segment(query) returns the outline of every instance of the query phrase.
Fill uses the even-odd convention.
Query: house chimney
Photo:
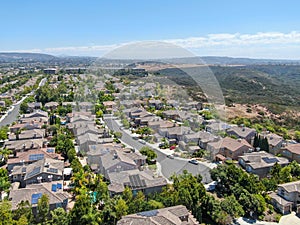
[[[118,157],[117,153],[114,153],[113,157],[114,155],[113,159],[117,159]]]
[[[37,182],[40,183],[41,183],[42,177],[37,177]]]

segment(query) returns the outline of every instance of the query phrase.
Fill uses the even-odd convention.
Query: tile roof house
[[[231,126],[228,124],[223,122],[213,121],[214,122],[210,122],[208,125],[207,124],[205,128],[207,132],[213,133],[217,134],[218,132],[222,132],[227,130],[230,129]]]
[[[43,108],[42,107],[42,103],[40,102],[34,102],[26,104],[28,105],[28,112],[32,113],[33,112],[36,110]]]
[[[282,155],[282,156],[287,158],[292,161],[294,160],[298,162],[299,164],[300,162],[300,143],[296,144],[289,144],[285,147],[283,147],[280,151],[280,152]]]
[[[153,107],[158,110],[162,108],[164,104],[163,103],[161,100],[158,100],[152,99],[148,101],[148,105],[151,107]]]
[[[127,153],[122,150],[121,147],[111,146],[109,147],[104,147],[99,149],[101,153],[96,156],[98,157],[92,155],[90,151],[88,158],[88,163],[93,169],[95,171],[104,175],[104,177],[108,179],[108,173],[114,172],[118,172],[130,170],[137,169],[140,167],[137,163],[137,159],[130,154]]]
[[[89,147],[89,145],[94,145],[100,143],[100,140],[99,135],[91,133],[87,133],[80,135],[76,137],[76,141],[82,153],[86,153],[88,151]]]
[[[24,117],[20,117],[22,118],[19,118],[18,122],[22,124],[24,124],[29,123],[27,124],[34,123],[42,123],[47,124],[48,120],[48,117],[28,117],[30,118]]]
[[[25,118],[41,117],[45,117],[48,118],[48,113],[42,110],[38,110],[29,114],[23,114],[22,117]]]
[[[297,212],[295,213],[300,213],[300,203],[299,205],[300,199],[300,181],[293,181],[295,182],[291,182],[278,185],[277,193],[271,193],[270,195],[273,206],[278,209],[281,213],[285,214],[289,213],[293,210]]]
[[[233,126],[227,130],[226,129],[226,133],[230,136],[233,136],[237,138],[241,138],[246,140],[247,142],[251,144],[253,141],[256,134],[256,130],[254,129],[243,126]]]
[[[58,109],[56,108],[60,105],[59,104],[58,102],[49,102],[45,104],[44,107],[49,110],[53,110]]]
[[[139,107],[141,106],[141,102],[138,100],[124,100],[119,103],[124,106],[126,109],[135,107]]]
[[[264,138],[266,137],[268,141],[269,147],[269,149],[270,153],[274,154],[278,154],[280,150],[283,146],[284,141],[283,137],[280,136],[276,134],[272,133],[269,133],[265,134],[261,134],[263,137]]]
[[[45,143],[46,143],[46,139],[40,138],[42,139],[29,139],[5,141],[4,146],[5,147],[8,149],[13,151],[14,152],[31,150],[32,149],[38,149],[44,147]]]
[[[159,177],[154,177],[154,176],[153,172],[149,170],[143,171],[141,171],[137,169],[133,170],[130,170],[118,172],[114,172],[108,173],[108,180],[110,181],[110,185],[108,187],[109,192],[110,190],[111,195],[120,194],[124,191],[125,187],[129,187],[132,191],[134,195],[139,191],[141,191],[146,195],[161,192],[163,187],[167,186],[167,182],[165,178]]]
[[[184,135],[193,133],[193,130],[192,132],[191,128],[183,126],[175,126],[175,127],[159,129],[159,134],[169,139],[176,139],[178,141],[182,141],[184,136]]]
[[[207,144],[207,149],[210,153],[210,157],[212,160],[216,160],[219,156],[223,159],[226,158],[237,160],[239,156],[241,156],[245,153],[251,152],[253,147],[245,140],[241,139],[236,140],[232,138],[228,137],[227,137],[215,142],[211,142]]]
[[[26,130],[20,131],[22,132],[18,134],[10,133],[8,137],[8,138],[10,141],[14,140],[18,140],[35,139],[40,139],[44,138],[45,134],[45,129],[34,129],[30,130]]]
[[[14,167],[15,166],[27,165],[37,161],[40,160],[36,157],[33,156],[35,155],[39,155],[39,157],[56,159],[59,160],[63,160],[64,158],[59,154],[55,153],[55,148],[41,148],[43,149],[38,149],[26,151],[16,152],[15,156],[10,156],[7,161],[7,170],[10,172]]]
[[[187,209],[185,206],[181,205],[165,208],[142,212],[121,217],[123,218],[117,222],[117,225],[172,225],[198,225],[199,223]]]
[[[106,113],[112,113],[115,109],[116,111],[116,103],[113,101],[104,101],[103,104],[105,108]]]
[[[21,187],[24,187],[30,184],[49,182],[63,180],[64,162],[60,160],[56,160],[51,158],[42,158],[41,155],[37,154],[32,156],[33,157],[39,158],[40,156],[40,160],[28,165],[16,166],[14,168],[10,175],[13,182],[19,182],[21,183]]]
[[[10,132],[13,132],[14,133],[20,130],[20,129],[27,130],[38,129],[42,129],[43,125],[47,124],[43,121],[42,122],[34,120],[30,120],[30,122],[24,123],[18,123],[12,126],[10,126]]]
[[[52,182],[50,183],[45,183],[28,185],[26,188],[17,189],[15,190],[11,190],[9,194],[9,200],[11,201],[12,205],[12,210],[16,210],[18,205],[21,201],[27,201],[31,204],[34,216],[35,215],[37,214],[37,207],[38,199],[44,194],[48,196],[49,198],[49,209],[52,210],[57,209],[55,208],[61,207],[65,209],[66,211],[68,204],[69,193],[63,191],[62,189],[63,185],[62,182]]]
[[[162,120],[158,118],[157,118],[153,120],[148,122],[148,127],[155,131],[156,132],[158,132],[159,129],[163,129],[170,128],[175,126],[175,123],[171,122],[172,121]]]
[[[255,174],[259,176],[260,177],[265,177],[267,176],[274,165],[276,163],[282,166],[282,167],[287,165],[289,164],[289,160],[285,158],[281,157],[278,157],[264,151],[263,151],[258,152],[246,153],[242,156],[239,156],[238,159],[240,165],[245,168],[247,172]]]

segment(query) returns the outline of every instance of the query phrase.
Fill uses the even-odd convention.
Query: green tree
[[[125,201],[121,198],[119,199],[118,199],[116,204],[115,207],[116,216],[117,220],[121,219],[121,217],[127,215],[128,209],[128,207]]]
[[[12,212],[11,207],[11,203],[8,201],[5,200],[0,202],[0,216],[1,220],[0,221],[0,225],[9,225],[13,224]]]
[[[8,131],[9,131],[7,126],[4,126],[0,128],[0,140],[6,140],[8,137]]]
[[[10,184],[7,170],[6,169],[0,168],[0,200],[2,200],[2,192],[4,191],[8,191],[10,187],[11,184]]]
[[[295,138],[297,142],[300,142],[300,131],[295,131]]]
[[[223,210],[233,218],[231,219],[239,217],[244,215],[244,211],[243,208],[236,199],[234,195],[230,195],[223,200],[220,205],[222,209]]]
[[[122,132],[114,132],[114,133],[115,138],[119,138],[118,139],[122,138]]]
[[[49,199],[48,195],[43,194],[41,198],[38,200],[37,211],[37,221],[41,223],[42,224],[47,224],[47,222],[49,214]]]
[[[0,155],[2,155],[4,159],[5,162],[7,162],[8,156],[13,153],[12,151],[6,148],[4,148],[0,150]]]
[[[83,191],[84,193],[77,195],[76,198],[75,204],[73,208],[70,212],[70,223],[71,225],[84,224],[97,224],[93,222],[96,222],[97,218],[92,215],[95,214],[96,214],[95,208],[92,206],[90,196],[87,194],[86,193],[86,191]]]
[[[147,146],[145,146],[140,149],[140,153],[146,156],[147,156],[147,162],[150,163],[151,163],[152,160],[156,158],[157,158],[157,154],[149,147]]]
[[[29,201],[21,201],[18,205],[16,210],[14,211],[13,212],[13,219],[15,220],[19,220],[23,217],[26,217],[26,220],[29,224],[29,222],[33,222],[34,217],[33,216],[31,204],[30,205]],[[25,218],[21,219],[24,220],[24,219]]]
[[[69,223],[69,218],[67,213],[63,208],[59,207],[59,208],[54,209],[56,210],[51,211],[51,220],[50,224],[57,225],[68,225]]]

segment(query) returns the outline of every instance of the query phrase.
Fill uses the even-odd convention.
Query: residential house
[[[29,130],[38,129],[42,129],[42,128],[45,124],[46,123],[32,120],[31,122],[27,123],[18,123],[10,127],[10,132],[15,133],[19,131],[20,130]]]
[[[152,99],[148,101],[148,103],[149,107],[153,107],[157,110],[160,110],[164,105],[162,101],[160,100],[158,100]]]
[[[17,166],[14,167],[13,170],[10,175],[12,180],[12,182],[20,182],[21,187],[25,187],[29,184],[57,181],[63,180],[64,163],[63,161],[50,158],[42,158],[41,155],[37,154],[31,156],[38,158],[39,160],[33,163],[27,165]]]
[[[189,110],[193,109],[197,110],[201,110],[202,108],[202,103],[200,102],[194,101],[190,101],[192,102],[187,102],[185,105],[185,107]]]
[[[178,206],[174,206],[166,208],[157,209],[149,211],[141,212],[135,214],[131,214],[126,216],[123,216],[122,219],[117,222],[117,225],[139,225],[137,224],[162,225],[172,224],[181,225],[198,225],[199,223],[187,209],[185,206],[181,205],[176,205]]]
[[[104,175],[104,177],[108,179],[108,173],[114,172],[118,172],[136,169],[139,167],[134,160],[135,159],[130,158],[127,154],[115,148],[114,149],[110,149],[106,154],[102,155],[99,157],[100,159],[97,164],[97,171],[102,174]]]
[[[52,110],[50,111],[57,109],[57,108],[59,105],[59,103],[57,102],[49,102],[44,105],[44,107],[48,110]]]
[[[282,155],[282,156],[287,158],[291,161],[295,160],[296,161],[299,163],[300,163],[300,143],[296,144],[289,144],[281,149],[280,152]]]
[[[279,153],[281,148],[283,147],[284,140],[283,137],[280,136],[276,134],[268,132],[269,133],[263,133],[260,135],[264,138],[267,138],[269,146],[269,152],[275,155]]]
[[[183,140],[183,136],[187,134],[191,134],[193,132],[189,127],[181,126],[176,126],[171,128],[161,129],[159,130],[159,134],[169,139],[175,139],[177,141],[181,141]]]
[[[6,104],[5,105],[5,101],[0,101],[0,107],[5,108]]]
[[[230,136],[232,136],[238,138],[245,139],[248,143],[253,144],[253,141],[256,134],[256,130],[254,129],[243,126],[233,126],[226,130],[226,133]]]
[[[16,152],[25,151],[33,149],[39,149],[44,147],[46,143],[46,139],[26,139],[22,140],[19,140],[5,141],[4,146],[6,148],[14,152],[14,153]]]
[[[46,125],[48,122],[48,117],[28,117],[30,118],[24,117],[20,117],[22,118],[19,118],[18,122],[22,124],[39,124]]]
[[[218,134],[220,132],[225,132],[230,128],[232,127],[228,124],[223,122],[215,121],[211,121],[213,122],[209,122],[209,124],[207,124],[205,128],[207,132],[213,133],[214,134]]]
[[[271,154],[264,151],[261,151],[257,152],[246,153],[242,156],[239,156],[238,159],[239,163],[247,172],[255,174],[262,178],[267,176],[271,170],[275,163],[283,167],[289,164],[289,160],[285,158],[281,157],[277,157]]]
[[[37,110],[37,111],[27,114],[23,114],[22,117],[25,118],[41,117],[45,117],[48,118],[48,113],[42,110]]]
[[[80,149],[80,151],[83,155],[84,154],[88,151],[89,147],[89,145],[94,145],[99,143],[99,136],[96,134],[90,133],[87,133],[80,135],[76,137],[76,141]]]
[[[232,160],[237,160],[239,156],[241,156],[245,153],[251,152],[253,147],[249,144],[246,140],[240,139],[237,140],[229,137],[227,137],[215,142],[211,142],[207,144],[207,150],[208,150],[210,154],[210,158],[213,160],[217,160],[219,159],[224,160],[224,156],[226,158],[234,159]]]
[[[172,107],[177,108],[179,106],[179,102],[175,100],[167,100],[166,103],[166,105]]]
[[[16,152],[14,156],[9,156],[8,160],[7,161],[7,169],[9,172],[16,166],[21,166],[30,164],[39,160],[43,158],[50,158],[59,160],[63,160],[64,158],[59,154],[55,153],[55,148],[47,147],[49,148],[44,148],[26,151]]]
[[[162,120],[158,118],[157,118],[153,120],[148,122],[148,127],[155,131],[156,132],[157,132],[161,129],[165,129],[170,128],[175,126],[175,123],[171,122],[172,121]]]
[[[220,137],[214,135],[210,133],[205,131],[201,131],[200,134],[199,140],[199,144],[200,148],[204,149],[208,149],[207,148],[208,143],[213,142],[220,140]]]
[[[12,141],[14,140],[18,140],[35,139],[40,139],[44,138],[45,134],[45,129],[34,129],[30,130],[22,130],[20,134],[19,132],[14,133],[10,133],[8,137],[8,140]]]
[[[105,113],[111,113],[116,110],[116,103],[113,101],[106,101],[104,102],[103,103],[103,104],[105,108]]]
[[[55,209],[60,207],[66,210],[67,210],[68,204],[68,198],[70,197],[68,193],[63,191],[63,186],[62,182],[49,182],[51,183],[46,183],[34,184],[28,185],[26,188],[16,189],[11,190],[9,194],[9,200],[11,201],[12,205],[12,209],[13,211],[17,209],[19,203],[28,201],[31,205],[34,216],[38,215],[37,214],[37,207],[38,199],[44,194],[48,196],[49,200],[49,210],[51,211]]]
[[[130,170],[118,172],[112,172],[108,173],[108,179],[110,182],[108,189],[111,195],[120,194],[124,191],[125,187],[129,187],[132,191],[134,196],[135,195],[136,195],[138,191],[141,191],[146,195],[157,193],[161,192],[163,187],[167,186],[167,182],[165,178],[161,177],[154,177],[154,176],[153,172],[149,170],[145,170],[141,171],[137,169],[134,170]]]
[[[34,102],[26,104],[28,105],[28,112],[31,113],[35,111],[36,110],[40,110],[42,107],[42,103],[40,102]]]
[[[78,104],[80,109],[87,112],[92,110],[94,106],[91,102],[79,102]]]
[[[277,193],[274,193],[270,194],[272,205],[276,208],[283,214],[286,214],[291,212],[292,211],[296,211],[296,213],[300,213],[300,181],[293,181],[295,182],[291,182],[278,185]]]
[[[141,105],[141,102],[138,100],[124,100],[119,103],[125,107],[125,109],[133,108],[142,106]]]

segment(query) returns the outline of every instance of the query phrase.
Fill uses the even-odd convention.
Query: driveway
[[[167,158],[166,155],[162,151],[152,147],[152,145],[149,145],[156,151],[157,155],[157,162],[160,164],[161,172],[167,179],[174,174],[182,174],[183,171],[186,170],[194,175],[198,175],[199,174],[203,177],[202,182],[205,183],[209,183],[212,181],[209,172],[210,168],[207,164],[199,162],[200,164],[196,165],[189,163],[187,159],[176,158],[172,159]],[[135,149],[139,150],[145,145],[134,139],[133,139],[131,135],[125,131],[120,129],[120,126],[113,117],[105,116],[104,121],[110,130],[121,132],[122,136],[121,141]]]

